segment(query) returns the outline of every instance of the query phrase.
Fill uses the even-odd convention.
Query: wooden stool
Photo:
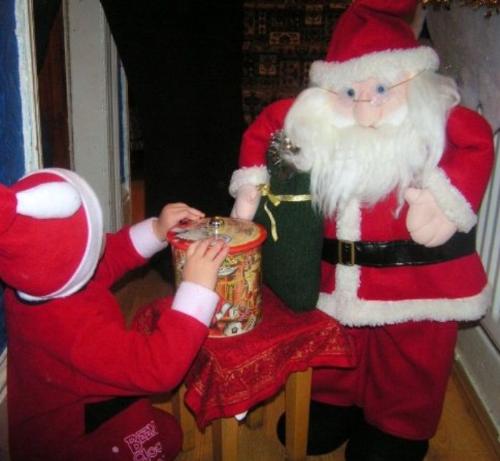
[[[302,372],[295,372],[290,374],[286,382],[285,389],[286,429],[286,459],[290,461],[304,461],[306,457],[310,397],[311,393],[311,386],[312,368]],[[216,419],[212,422],[213,446],[213,461],[238,461],[238,420],[234,417]],[[183,451],[189,451],[195,447],[195,435],[198,430],[194,417],[183,402],[186,389],[183,384],[174,396],[173,405],[174,412],[180,423],[184,434]],[[258,409],[258,418],[262,416],[262,412]],[[251,413],[248,418],[256,418]],[[258,424],[250,422],[250,426]]]
[[[193,448],[198,429],[212,424],[214,460],[233,461],[238,460],[238,420],[233,416],[257,408],[257,414],[250,412],[247,421],[249,427],[255,427],[262,419],[262,414],[272,397],[277,396],[284,388],[285,394],[286,428],[286,458],[291,461],[305,460],[309,419],[309,406],[311,391],[312,368],[330,366],[352,366],[352,357],[350,343],[344,331],[336,321],[318,310],[297,314],[291,312],[271,291],[263,288],[263,318],[254,330],[248,333],[228,338],[207,338],[191,368],[186,375],[184,384],[174,398],[174,407],[184,432],[184,451]]]

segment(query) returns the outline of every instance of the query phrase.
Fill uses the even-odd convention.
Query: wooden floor
[[[471,392],[459,370],[456,366],[448,386],[442,418],[436,436],[430,441],[430,449],[425,461],[500,461],[500,445],[490,426],[482,425],[483,418],[478,417],[481,413],[479,406],[470,397]],[[247,425],[242,423],[239,427],[239,461],[272,461],[283,460],[285,455],[284,450],[275,435],[276,422],[284,407],[284,396],[280,394],[266,406],[267,412],[262,427],[250,430]],[[162,279],[155,270],[145,268],[131,277],[116,290],[125,315],[128,320],[135,309],[157,297],[172,293],[172,287]],[[196,444],[193,450],[180,454],[176,461],[213,461],[211,431],[209,427],[205,432],[196,434]],[[142,181],[134,181],[131,189],[132,209],[132,221],[137,222],[144,217],[144,191]],[[335,452],[324,456],[308,457],[308,460],[321,461],[342,461],[344,447]],[[172,410],[171,403],[165,397],[159,397],[156,405],[168,411]],[[168,260],[164,264],[171,264]]]
[[[456,372],[455,371],[447,390],[444,412],[437,434],[431,441],[429,454],[426,461],[491,461],[500,460],[500,457],[477,416],[473,405],[465,396]],[[277,419],[283,410],[284,399],[282,394],[270,403],[263,426],[251,430],[244,424],[240,424],[239,445],[240,454],[239,461],[273,461],[284,459],[284,451],[275,435],[275,425]],[[152,269],[138,273],[119,288],[117,293],[127,319],[136,308],[154,298],[171,292],[171,287]],[[213,461],[210,427],[204,434],[196,434],[196,445],[194,449],[179,456],[177,461]],[[336,452],[326,455],[307,458],[318,461],[343,461],[343,447]],[[167,410],[171,410],[171,404],[167,401],[158,405]]]

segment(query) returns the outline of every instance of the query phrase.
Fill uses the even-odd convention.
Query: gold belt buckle
[[[344,265],[351,266],[355,265],[355,243],[352,241],[342,240],[338,240],[338,263]],[[343,259],[343,245],[348,245],[349,247],[349,256],[350,256],[349,260],[345,261]]]

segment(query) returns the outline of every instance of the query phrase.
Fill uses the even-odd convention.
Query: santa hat
[[[379,78],[394,84],[404,71],[414,75],[425,70],[438,70],[439,58],[432,48],[419,45],[407,20],[414,14],[417,4],[417,0],[355,0],[338,21],[331,39],[325,60],[313,62],[310,71],[311,84],[327,88],[340,88],[351,85],[353,81],[361,81],[371,78]]]
[[[15,289],[22,298],[31,301],[38,301],[67,296],[79,290],[90,279],[97,265],[103,240],[103,225],[102,212],[98,199],[88,183],[72,171],[54,168],[36,171],[24,177],[9,188],[0,184],[0,278],[8,285]]]

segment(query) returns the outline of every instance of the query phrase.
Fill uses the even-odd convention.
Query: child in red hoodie
[[[198,220],[204,214],[182,203],[166,205],[158,218],[147,220],[104,237],[99,201],[87,183],[72,171],[58,169],[44,169],[28,175],[9,188],[0,185],[0,278],[6,283],[5,299],[8,339],[8,396],[10,449],[12,461],[173,460],[181,448],[181,431],[173,417],[152,407],[147,396],[171,390],[179,384],[204,340],[218,300],[214,290],[218,269],[229,249],[223,242],[206,240],[195,243],[189,249],[182,282],[174,298],[160,301],[165,305],[155,331],[150,334],[127,330],[118,302],[109,290],[112,284],[127,272],[145,263],[149,257],[166,246],[166,232],[184,219]]]

